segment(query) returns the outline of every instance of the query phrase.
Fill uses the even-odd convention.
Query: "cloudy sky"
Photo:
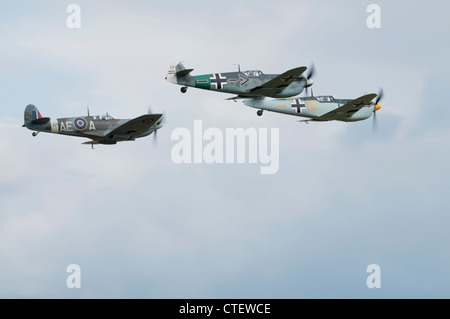
[[[447,100],[450,73],[448,35],[450,5],[438,0],[421,4],[404,1],[376,1],[381,9],[381,29],[369,29],[366,24],[368,1],[195,1],[72,1],[3,1],[0,5],[0,111],[0,204],[0,298],[450,298],[449,170],[450,154],[449,108]],[[290,68],[315,64],[314,93],[350,99],[384,88],[385,96],[377,116],[379,132],[372,133],[372,119],[355,123],[298,123],[294,117],[267,112],[261,117],[241,102],[225,101],[230,95],[193,89],[182,95],[178,87],[164,80],[169,64],[179,60],[195,74],[234,71],[239,63],[242,69],[260,69],[266,73],[282,73]],[[203,128],[279,128],[280,166],[276,175],[260,175],[260,164],[175,164],[171,157],[171,134],[177,127],[193,130],[194,120],[202,120]],[[148,108],[166,115],[165,126],[159,131],[156,145],[152,136],[116,146],[100,145],[93,151],[82,139],[41,133],[35,138],[22,126],[24,107],[32,102],[44,116],[57,117],[85,115],[87,105],[92,113],[108,113],[117,118],[132,118],[146,113]],[[77,263],[81,268],[81,289],[68,289],[66,266]],[[368,289],[366,267],[372,263],[381,267],[381,289]],[[81,7],[81,29],[67,28],[67,7],[72,2]]]

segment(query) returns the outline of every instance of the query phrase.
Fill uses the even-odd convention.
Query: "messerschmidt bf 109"
[[[307,118],[299,122],[322,121],[329,121],[333,120],[347,122],[352,122],[364,120],[373,115],[373,122],[374,130],[376,127],[376,112],[382,107],[379,103],[383,95],[382,89],[378,94],[367,94],[355,99],[336,99],[331,96],[318,96],[302,97],[287,99],[270,99],[266,98],[246,99],[243,103],[248,106],[259,109],[256,115],[261,116],[264,110],[302,117]]]
[[[292,69],[281,74],[265,74],[258,70],[240,71],[240,67],[237,72],[216,73],[200,75],[189,75],[194,69],[186,69],[181,62],[171,64],[166,76],[166,80],[175,84],[181,85],[181,92],[186,93],[188,87],[190,87],[221,92],[237,95],[228,99],[233,100],[243,98],[269,97],[278,98],[291,97],[299,94],[306,88],[313,84],[312,76],[314,72],[314,67],[310,69],[307,75],[301,75],[308,69],[304,66]]]

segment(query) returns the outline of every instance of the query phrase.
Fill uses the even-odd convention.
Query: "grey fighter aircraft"
[[[162,114],[146,114],[133,119],[115,119],[108,114],[100,116],[90,116],[88,110],[88,116],[70,117],[66,118],[52,119],[48,117],[43,117],[36,107],[31,104],[26,107],[24,114],[24,126],[33,131],[32,135],[35,136],[40,132],[54,133],[64,135],[88,138],[92,140],[82,143],[87,145],[101,144],[115,144],[122,141],[132,141],[138,138],[147,136],[154,132],[156,137],[156,131],[162,127]]]
[[[333,120],[347,122],[352,122],[364,120],[368,118],[373,114],[373,125],[376,130],[376,113],[381,107],[379,103],[383,95],[382,89],[378,94],[370,94],[364,95],[355,99],[336,99],[331,96],[318,96],[302,97],[291,99],[269,99],[265,98],[249,99],[244,100],[244,104],[251,107],[259,109],[256,115],[261,116],[264,110],[309,118],[298,122],[321,121],[329,121]],[[376,98],[374,102],[371,101]]]
[[[233,100],[244,98],[269,97],[278,98],[291,97],[299,94],[306,88],[313,84],[312,76],[314,72],[313,67],[306,76],[301,75],[308,69],[303,66],[289,70],[282,74],[265,74],[258,70],[253,70],[241,72],[239,67],[238,72],[217,73],[191,76],[190,74],[194,69],[186,69],[181,62],[170,65],[168,72],[166,76],[166,80],[175,84],[182,85],[181,92],[186,93],[188,87],[193,87],[197,88],[233,94],[237,95],[228,99]]]

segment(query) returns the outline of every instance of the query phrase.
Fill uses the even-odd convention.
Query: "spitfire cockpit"
[[[97,115],[93,116],[93,120],[114,120],[114,118],[107,113],[103,115]]]

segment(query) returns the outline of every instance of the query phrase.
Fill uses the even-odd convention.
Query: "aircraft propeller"
[[[306,81],[305,92],[305,96],[308,96],[308,87],[312,86],[314,82],[312,79],[315,73],[315,69],[314,64],[311,64],[306,75],[305,74]],[[311,88],[311,98],[313,94]]]
[[[157,133],[159,129],[165,123],[165,111],[160,119],[156,124],[156,127],[153,133],[153,142],[154,144],[157,143]],[[153,114],[153,113],[150,106],[148,108],[148,114]],[[157,126],[161,126],[159,127]]]
[[[374,101],[375,107],[373,113],[373,130],[375,133],[378,129],[378,126],[376,116],[376,111],[378,111],[381,107],[379,104],[379,103],[383,97],[384,93],[383,94],[383,89],[381,88],[378,93],[375,102]]]

